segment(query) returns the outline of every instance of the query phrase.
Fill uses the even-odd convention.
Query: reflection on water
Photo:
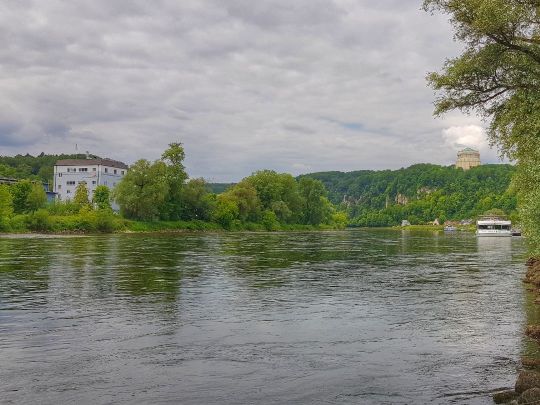
[[[187,404],[256,403],[384,403],[491,403],[489,391],[512,385],[525,321],[520,316],[524,302],[520,280],[524,271],[523,242],[515,238],[476,238],[470,234],[422,233],[378,230],[357,232],[154,235],[124,235],[66,238],[0,238],[0,382],[0,397],[4,403],[180,403]]]

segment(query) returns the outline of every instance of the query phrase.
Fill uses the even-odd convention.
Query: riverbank
[[[48,234],[87,234],[110,233],[148,233],[193,231],[220,232],[251,231],[255,232],[274,231],[314,231],[335,230],[345,228],[341,224],[325,225],[282,224],[274,222],[269,224],[236,221],[228,227],[223,227],[220,223],[199,220],[181,221],[138,221],[126,219],[110,212],[91,211],[72,215],[49,215],[44,209],[31,214],[16,215],[1,224],[0,232],[7,234],[41,233]]]
[[[521,404],[525,404],[540,403],[540,358],[537,356],[522,356],[520,370],[513,390],[498,392],[493,395],[494,402],[500,404],[504,403]],[[540,303],[540,258],[530,258],[527,262],[527,271],[523,281],[527,286],[527,291],[533,295],[532,300],[535,314]],[[529,323],[525,330],[525,335],[535,343],[535,346],[540,344],[540,324],[536,315],[531,318],[537,323]],[[527,322],[531,322],[530,318]]]

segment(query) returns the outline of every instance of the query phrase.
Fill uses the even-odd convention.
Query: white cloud
[[[464,125],[462,126],[452,126],[443,130],[443,137],[447,146],[457,151],[462,149],[468,147],[478,150],[481,155],[481,160],[486,163],[501,163],[496,150],[490,147],[485,130],[484,128],[478,125]]]

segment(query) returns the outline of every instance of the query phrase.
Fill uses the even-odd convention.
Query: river
[[[220,404],[443,404],[450,403],[491,404],[490,391],[513,385],[520,354],[527,348],[522,334],[525,326],[524,243],[520,238],[479,238],[466,232],[453,234],[383,230],[353,230],[336,232],[184,234],[83,236],[1,236],[0,246],[0,403],[11,404],[124,404],[143,403]]]

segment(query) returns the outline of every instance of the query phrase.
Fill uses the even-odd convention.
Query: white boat
[[[477,220],[476,224],[477,226],[476,235],[480,237],[512,237],[511,225],[511,221],[501,217],[491,216],[482,216]]]

